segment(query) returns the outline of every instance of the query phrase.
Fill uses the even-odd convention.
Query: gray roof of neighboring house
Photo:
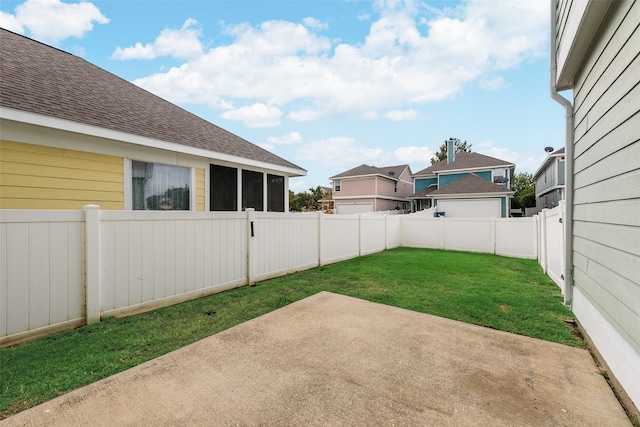
[[[437,189],[437,185],[433,184],[419,191],[408,197],[409,199],[413,199],[426,198]]]
[[[303,171],[300,167],[229,132],[129,82],[74,55],[0,28],[0,106],[43,115],[187,146]]]
[[[379,167],[371,166],[364,164],[361,165],[341,173],[330,178],[331,179],[362,176],[377,175],[381,175],[398,180],[400,175],[410,166],[406,164],[402,165]]]
[[[514,192],[501,186],[493,183],[474,174],[470,173],[463,177],[454,181],[447,185],[430,193],[431,196],[455,194],[491,193],[512,193]]]
[[[450,170],[457,170],[479,168],[507,167],[515,165],[513,163],[477,153],[460,152],[455,154],[455,159],[453,162],[449,163],[445,160],[440,161],[431,166],[412,175],[414,176],[427,175]]]

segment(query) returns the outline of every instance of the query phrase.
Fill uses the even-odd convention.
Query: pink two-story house
[[[412,173],[409,165],[403,165],[380,167],[370,166],[364,164],[331,177],[333,185],[333,198],[335,206],[335,214],[350,214],[380,211],[399,210],[408,213],[409,203],[406,198],[413,193]]]

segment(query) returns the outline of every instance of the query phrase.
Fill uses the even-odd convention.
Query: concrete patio
[[[0,425],[56,426],[189,425],[226,426],[265,425],[288,426],[293,425],[368,426],[372,425],[487,426],[623,426],[632,425],[587,351],[339,295],[323,292],[265,315],[1,421]]]

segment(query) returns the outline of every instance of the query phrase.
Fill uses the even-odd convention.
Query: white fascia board
[[[338,177],[340,176],[335,176],[328,178],[331,180],[336,180],[355,179],[367,178],[378,177],[387,178],[394,181],[398,181],[400,179],[389,176],[377,173],[373,174],[355,175],[350,176],[346,176]]]
[[[306,176],[306,170],[287,167],[241,157],[165,141],[100,127],[24,111],[4,107],[0,107],[0,118],[59,130],[130,143],[137,145],[154,148],[222,161],[285,173],[291,176]]]

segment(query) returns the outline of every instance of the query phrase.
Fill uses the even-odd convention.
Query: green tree
[[[447,140],[445,140],[433,157],[430,160],[432,165],[439,161],[447,159]],[[466,140],[463,142],[456,138],[450,138],[454,140],[455,153],[462,152],[471,152],[472,145],[467,142]]]
[[[325,193],[324,189],[320,185],[315,188],[311,188],[307,191],[295,193],[289,189],[289,211],[302,212],[304,211],[309,212],[321,209],[321,204],[320,200],[324,197]]]
[[[520,173],[516,173],[511,183],[511,189],[515,191],[512,203],[512,208],[516,209],[521,208],[535,207],[536,203],[535,196],[535,182],[531,173],[522,172]]]

